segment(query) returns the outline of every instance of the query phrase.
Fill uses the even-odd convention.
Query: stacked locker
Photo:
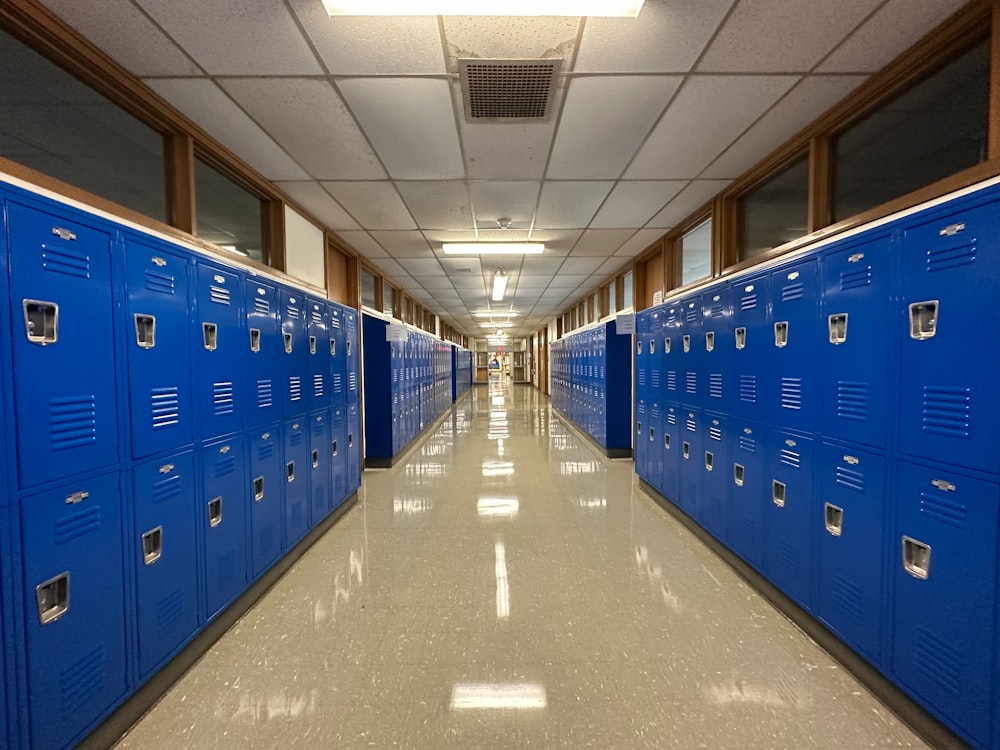
[[[328,448],[331,465],[331,479],[332,493],[330,510],[332,510],[349,495],[348,487],[347,438],[348,433],[347,420],[347,376],[346,331],[344,319],[345,310],[339,305],[331,302],[328,306],[331,404],[329,421],[330,441]]]
[[[678,389],[680,396],[680,435],[681,441],[679,457],[679,499],[682,507],[691,518],[700,519],[703,499],[700,493],[702,478],[703,445],[707,432],[703,417],[700,398],[705,378],[701,370],[704,352],[701,341],[702,331],[702,309],[701,295],[680,300],[677,334],[680,346],[678,353]]]
[[[330,394],[331,367],[329,345],[329,306],[326,300],[309,297],[307,301],[307,323],[311,400],[307,422],[309,435],[308,484],[310,498],[307,521],[310,528],[320,522],[330,511],[332,492],[332,458],[330,454]]]
[[[651,310],[644,310],[635,314],[634,370],[635,374],[635,404],[634,413],[635,427],[633,431],[634,451],[634,463],[637,474],[646,481],[652,481],[650,445],[646,435],[649,428],[650,391],[649,387],[651,324]]]
[[[310,445],[308,425],[308,413],[313,400],[310,385],[312,365],[310,357],[308,323],[309,302],[302,291],[286,287],[279,287],[283,349],[283,421],[281,429],[282,443],[284,526],[283,548],[288,549],[308,532],[310,496],[309,487],[309,465]]]
[[[451,349],[452,385],[451,401],[456,401],[464,395],[472,386],[473,366],[473,352],[454,345]]]
[[[344,344],[346,363],[347,397],[347,494],[353,493],[361,485],[361,426],[360,403],[360,337],[357,312],[349,308],[343,308]]]
[[[680,495],[680,461],[682,446],[681,432],[683,424],[681,417],[682,409],[680,401],[680,380],[679,373],[682,350],[680,339],[682,316],[680,303],[662,307],[655,345],[659,356],[660,384],[661,434],[655,445],[662,466],[659,476],[660,482],[659,491],[665,496],[677,502]]]
[[[720,285],[701,296],[701,335],[692,343],[701,350],[702,392],[699,400],[703,407],[703,442],[701,494],[701,519],[705,528],[719,539],[726,535],[726,503],[733,480],[730,470],[730,456],[733,437],[730,429],[726,407],[726,394],[731,387],[730,362],[733,349],[728,345],[731,339],[730,325],[732,317],[729,285]]]

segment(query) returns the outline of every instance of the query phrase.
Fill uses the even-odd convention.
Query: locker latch
[[[671,446],[671,437],[669,433],[664,433],[664,448],[669,450]]]
[[[162,526],[158,526],[142,535],[141,539],[144,564],[148,566],[154,564],[162,555]]]
[[[217,348],[217,325],[213,323],[203,323],[203,344],[205,349],[209,351],[215,351]]]
[[[655,339],[651,339],[649,343],[649,351],[650,355],[655,354]]]
[[[35,590],[39,621],[41,625],[47,625],[57,620],[68,611],[70,591],[70,573],[67,571],[38,585]]]
[[[682,444],[682,454],[684,459],[690,459],[690,443],[685,440]]]
[[[222,522],[222,496],[212,499],[208,504],[209,524],[212,528],[219,526]]]
[[[316,469],[319,465],[319,450],[312,450],[312,468]]]
[[[715,332],[706,332],[706,351],[710,352],[714,350],[715,346]]]
[[[134,314],[134,321],[137,345],[141,348],[148,349],[155,347],[156,321],[155,316],[150,315]]]
[[[838,314],[830,315],[828,319],[829,333],[829,340],[831,344],[838,345],[845,343],[847,338],[848,313]]]
[[[786,485],[783,483],[773,479],[772,484],[772,502],[778,507],[784,507],[786,499]]]
[[[350,357],[352,353],[352,348],[351,341],[347,341],[346,344],[346,356]]]
[[[828,502],[824,506],[825,526],[827,531],[833,536],[841,536],[842,533],[844,510]]]
[[[734,464],[734,484],[741,487],[744,485],[745,477],[745,466],[738,464]]]
[[[331,443],[331,456],[338,456],[338,441],[334,439]]]
[[[309,336],[309,342],[310,354],[314,356],[317,352],[317,338],[314,336]]]
[[[283,333],[284,345],[284,349],[286,353],[291,354],[292,352],[292,347],[293,339],[292,334],[288,333]]]
[[[705,456],[705,465],[706,471],[710,472],[714,470],[714,455],[711,451],[706,451]]]
[[[261,333],[259,329],[251,328],[250,331],[250,348],[252,352],[256,353],[260,352],[260,339]]]
[[[264,477],[260,476],[253,480],[254,501],[259,502],[263,500],[264,496]]]
[[[336,340],[331,338],[329,341],[329,350],[331,356],[336,356]]]
[[[914,303],[909,306],[910,329],[910,338],[918,340],[925,340],[935,336],[939,305],[939,301],[934,300]]]
[[[637,435],[641,436],[642,432],[642,426],[641,421],[637,421]]]
[[[942,491],[951,492],[956,492],[956,485],[946,480],[938,479],[934,479],[931,483],[935,488]]]
[[[735,329],[735,343],[736,349],[741,350],[745,348],[746,344],[746,327],[739,327]]]
[[[89,498],[89,491],[79,491],[71,494],[67,496],[65,500],[66,504],[77,504]]]
[[[664,345],[663,349],[665,354],[669,354],[671,351],[671,339],[672,338],[668,337],[664,339]]]
[[[58,321],[59,309],[57,303],[36,300],[24,299],[23,307],[26,335],[29,342],[44,346],[56,342],[58,338]]]
[[[788,345],[788,321],[783,321],[774,323],[774,327],[775,347],[782,348]]]
[[[684,335],[682,340],[683,344],[683,351],[686,353],[690,351],[691,343],[691,339],[690,335]]]
[[[931,550],[930,546],[912,538],[904,535],[902,539],[903,564],[906,571],[912,576],[920,580],[926,580],[929,575],[929,570]]]
[[[637,355],[641,355],[643,352],[642,340],[638,340],[637,343]]]
[[[966,226],[964,223],[957,223],[944,227],[939,230],[939,236],[945,237],[948,236],[953,236],[965,230]]]
[[[294,482],[295,478],[295,462],[291,461],[286,464],[286,474],[288,483]]]

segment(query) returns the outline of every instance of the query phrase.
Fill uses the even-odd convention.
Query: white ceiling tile
[[[511,182],[492,181],[469,183],[469,191],[472,202],[475,221],[481,227],[497,228],[496,220],[504,217],[512,219],[512,229],[527,229],[531,226],[538,200],[540,182]]]
[[[392,183],[388,182],[339,182],[324,181],[323,186],[366,229],[416,229],[415,224]]]
[[[444,270],[439,262],[436,258],[400,258],[398,261],[408,273],[414,276],[440,276],[444,274]]]
[[[277,186],[324,224],[327,228],[335,230],[357,230],[362,228],[316,181],[305,181],[303,182],[277,182]]]
[[[549,274],[536,276],[522,274],[519,278],[517,285],[518,289],[535,289],[542,290],[548,287],[553,277]]]
[[[446,80],[412,78],[364,78],[338,81],[339,88],[392,177],[398,179],[422,180],[463,178],[464,170],[449,87]]]
[[[482,264],[480,258],[476,256],[457,256],[453,257],[439,257],[439,261],[446,270],[450,277],[456,278],[462,275],[470,274],[478,277],[482,275],[483,271]]]
[[[450,279],[446,276],[442,275],[437,276],[423,277],[416,280],[417,284],[425,289],[433,291],[436,297],[439,291],[453,291],[454,287]]]
[[[396,261],[390,258],[380,258],[373,263],[385,275],[393,277],[397,275],[406,275],[406,270]]]
[[[544,256],[525,256],[521,271],[521,275],[555,275],[565,259],[561,257],[547,258]]]
[[[545,255],[549,256],[568,255],[579,239],[584,230],[534,230],[531,235],[531,240],[545,243]]]
[[[309,174],[242,110],[212,81],[205,79],[153,79],[145,82],[156,92],[264,176],[273,180],[299,180],[308,178]]]
[[[471,229],[473,225],[472,212],[466,183],[462,181],[401,181],[396,183],[399,191],[421,229],[448,230]]]
[[[805,78],[702,172],[701,178],[735,178],[740,176],[820,116],[863,82],[866,76],[811,76]]]
[[[610,256],[635,233],[633,229],[589,229],[584,232],[577,245],[573,249],[571,256]]]
[[[560,275],[565,274],[589,274],[593,272],[603,264],[605,258],[597,257],[569,257],[564,262],[559,271]]]
[[[688,184],[684,181],[635,181],[633,182],[620,182],[612,192],[592,222],[593,228],[632,228],[642,226]]]
[[[604,76],[596,77],[574,78],[570,83],[546,176],[553,179],[617,179],[621,174],[683,80],[681,76]]]
[[[185,54],[144,14],[129,0],[102,0],[101,7],[102,13],[95,13],[92,5],[74,0],[43,0],[43,4],[110,56],[135,76],[183,76],[200,75],[204,72]]]
[[[828,56],[817,68],[817,72],[870,73],[878,71],[965,5],[967,0],[890,0]]]
[[[445,16],[443,20],[445,39],[452,66],[455,58],[506,59],[515,58],[549,58],[556,57],[571,60],[575,50],[579,29],[580,19],[575,17],[540,16],[534,17]],[[457,72],[457,68],[451,67],[449,72]]]
[[[374,259],[389,258],[388,254],[367,232],[361,231],[339,231],[335,233],[341,240],[366,258]]]
[[[445,62],[437,19],[432,16],[346,16],[331,18],[317,0],[291,0],[291,6],[329,71],[332,75],[432,75],[446,73]]]
[[[695,177],[745,130],[765,112],[800,79],[793,76],[697,76],[687,81],[626,172],[628,179],[687,179]]]
[[[542,123],[518,123],[502,124],[465,122],[464,113],[460,112],[460,128],[467,175],[471,179],[541,179],[544,174],[555,126],[554,120]],[[456,93],[456,100],[461,107],[461,95]],[[456,82],[456,91],[461,90]]]
[[[206,3],[201,0],[136,0],[151,17],[211,75],[318,75],[324,72],[283,3]]]
[[[614,181],[593,181],[579,182],[547,180],[543,183],[535,223],[537,228],[582,228],[588,226],[594,215],[614,185]]]
[[[395,258],[434,258],[433,253],[423,235],[418,231],[371,231],[373,238],[380,244]]]
[[[839,0],[835,2],[790,2],[786,0],[741,0],[699,62],[697,68],[701,72],[808,72],[880,4],[883,0]]]
[[[650,221],[645,231],[663,233],[668,229],[675,226],[707,203],[730,184],[731,180],[695,180]]]
[[[472,292],[476,292],[481,293],[485,288],[485,283],[482,277],[477,275],[471,275],[467,276],[452,276],[451,278],[455,288],[463,297]]]
[[[599,275],[606,280],[610,276],[619,274],[623,269],[623,257],[612,257],[605,261],[601,267],[597,270],[596,275]],[[646,248],[652,243],[647,242]],[[655,237],[653,241],[655,242]]]
[[[629,257],[633,257],[641,253],[662,237],[664,233],[662,229],[641,229],[614,254],[619,263],[621,258]]]
[[[221,84],[245,110],[317,179],[384,179],[385,173],[336,91],[325,80],[275,78],[261,79],[222,79]]]

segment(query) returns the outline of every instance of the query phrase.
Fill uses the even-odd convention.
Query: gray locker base
[[[659,505],[673,516],[762,596],[811,638],[856,678],[929,745],[940,750],[969,750],[969,746],[850,648],[822,624],[784,594],[758,572],[640,477],[639,483],[643,491]]]
[[[235,601],[202,630],[196,638],[127,700],[110,716],[77,746],[77,750],[105,750],[119,741],[212,646],[220,638],[309,550],[311,546],[357,503],[359,495],[356,491],[335,510],[315,527],[257,580]]]
[[[609,458],[633,458],[633,450],[630,448],[606,448],[590,435],[582,429],[572,420],[568,414],[552,404],[553,411],[558,415],[565,425],[572,429],[576,435],[586,440],[594,446],[604,455]]]
[[[364,468],[381,469],[387,469],[402,461],[409,453],[415,447],[447,418],[454,415],[453,408],[464,400],[463,399],[471,394],[471,390],[451,403],[448,408],[433,421],[417,434],[403,447],[391,457],[364,457]]]

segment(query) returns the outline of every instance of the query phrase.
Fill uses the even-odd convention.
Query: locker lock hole
[[[295,462],[291,461],[286,464],[286,470],[287,482],[294,482],[295,478]]]
[[[786,347],[788,342],[788,321],[783,321],[781,322],[776,322],[774,326],[775,346],[779,348]]]
[[[649,441],[651,442],[655,442],[655,427],[650,427],[649,430]]]
[[[208,503],[209,525],[213,528],[219,526],[222,522],[222,496],[213,499]]]
[[[58,340],[58,317],[59,309],[56,303],[25,299],[23,303],[23,307],[26,335],[29,342],[43,346],[54,343]]]
[[[649,353],[651,354],[655,354],[655,339],[651,339],[649,345]]]
[[[672,338],[668,337],[664,339],[664,345],[663,349],[664,353],[669,354],[671,351],[671,339]]]
[[[70,573],[67,571],[36,586],[36,599],[39,621],[41,625],[47,625],[57,620],[68,611],[69,605],[70,583]]]
[[[910,327],[910,338],[917,340],[925,340],[935,336],[939,305],[937,300],[912,303],[909,307]]]
[[[642,342],[640,339],[638,342],[637,340],[637,355],[641,355],[643,353],[643,349]]]
[[[309,347],[311,356],[317,354],[317,338],[314,336],[309,336]]]
[[[784,483],[774,480],[772,483],[772,498],[774,505],[780,508],[785,507],[786,497],[786,486]]]
[[[637,423],[637,435],[641,435],[642,433],[642,425],[641,421]]]
[[[912,576],[920,580],[926,580],[929,576],[931,550],[930,546],[908,536],[902,536],[904,570]]]
[[[745,466],[738,464],[734,464],[734,484],[740,487],[744,486],[745,476]]]
[[[203,340],[204,348],[209,351],[215,351],[217,348],[217,325],[213,323],[203,323]]]
[[[349,433],[348,436],[348,446],[349,448],[353,447],[353,433]]]
[[[741,350],[745,348],[746,344],[746,327],[740,327],[735,330],[735,343],[736,349]]]
[[[711,451],[706,451],[705,456],[705,465],[706,471],[712,472],[714,468],[714,455]]]
[[[827,532],[834,536],[838,537],[842,535],[844,510],[839,507],[827,502],[824,506],[825,525]]]
[[[312,468],[318,468],[319,464],[319,450],[313,450],[311,455],[312,457]]]
[[[292,354],[292,347],[293,339],[292,334],[288,333],[283,333],[284,346],[285,353]]]
[[[264,497],[264,477],[261,476],[254,479],[253,482],[254,500],[257,502],[262,501]]]
[[[338,441],[334,439],[331,443],[331,452],[332,456],[337,456],[338,454]]]
[[[690,459],[690,443],[685,440],[682,444],[682,454],[684,459]]]
[[[336,339],[329,339],[329,350],[331,356],[336,356]]]
[[[137,345],[141,348],[150,349],[155,347],[156,320],[154,316],[149,315],[135,314],[134,321]]]
[[[141,539],[143,558],[144,564],[148,566],[154,564],[162,555],[162,526],[158,526],[142,535]]]
[[[256,353],[260,352],[260,341],[261,333],[259,329],[251,328],[250,331],[250,347],[252,352]]]
[[[690,335],[684,335],[682,340],[683,344],[683,351],[686,353],[690,351],[691,343],[691,339]]]
[[[669,450],[671,446],[671,437],[669,433],[664,433],[664,448]]]
[[[828,320],[829,324],[829,340],[831,344],[838,345],[845,343],[847,338],[848,314],[840,314],[830,315]]]

